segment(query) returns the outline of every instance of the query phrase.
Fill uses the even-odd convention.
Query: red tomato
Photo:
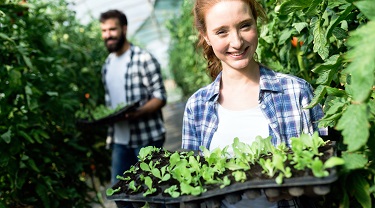
[[[291,43],[293,47],[297,47],[298,38],[297,37],[293,37],[291,41]],[[299,43],[301,47],[303,44],[303,42],[301,41]]]

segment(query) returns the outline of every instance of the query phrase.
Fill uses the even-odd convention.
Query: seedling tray
[[[324,195],[328,193],[330,185],[338,179],[336,167],[328,169],[329,173],[328,177],[318,178],[313,176],[308,170],[304,171],[298,171],[299,173],[294,175],[290,178],[284,178],[283,183],[281,184],[277,184],[274,178],[269,178],[262,176],[260,167],[258,167],[257,172],[254,177],[244,182],[236,182],[232,181],[230,185],[223,188],[218,187],[207,187],[207,191],[198,196],[188,195],[182,195],[176,198],[167,195],[160,192],[156,195],[143,196],[143,193],[134,194],[118,193],[111,196],[107,196],[108,200],[125,201],[134,203],[141,202],[147,202],[153,204],[175,205],[181,203],[192,203],[196,202],[209,201],[210,199],[219,198],[223,199],[226,196],[233,194],[241,195],[243,193],[250,190],[271,189],[283,189],[296,188],[319,187],[328,188],[328,192],[323,193],[315,193],[318,195]],[[334,155],[334,149],[331,142],[330,145],[324,147],[323,154],[324,160],[326,160]],[[164,190],[172,185],[167,183],[159,185],[160,190]],[[124,181],[120,181],[112,187],[115,188],[123,185]]]
[[[236,193],[244,191],[253,189],[276,188],[301,187],[305,188],[308,186],[324,186],[329,185],[337,180],[336,170],[332,168],[330,175],[327,177],[322,178],[318,178],[311,176],[297,177],[284,179],[284,183],[280,185],[276,183],[274,179],[256,179],[241,183],[235,183],[221,189],[210,190],[200,195],[201,196],[184,195],[177,198],[163,196],[161,193],[155,196],[147,196],[145,197],[141,194],[131,195],[127,195],[123,193],[107,197],[107,199],[114,200],[134,202],[145,202],[167,204],[174,204],[182,202],[188,202],[204,200],[213,197],[217,197],[222,195],[226,195],[232,193]]]
[[[125,119],[124,116],[124,114],[128,112],[135,111],[140,105],[140,101],[138,101],[127,105],[115,112],[109,115],[99,119],[95,120],[90,120],[92,121],[86,120],[79,120],[77,121],[77,125],[81,127],[87,127],[105,125],[109,125]]]

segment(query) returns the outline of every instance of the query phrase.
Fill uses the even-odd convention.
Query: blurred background
[[[179,15],[181,12],[180,8],[182,4],[183,0],[121,0],[123,1],[115,0],[71,0],[70,8],[76,12],[76,17],[82,24],[86,24],[93,20],[98,20],[100,13],[104,12],[110,9],[117,9],[124,12],[128,19],[128,38],[132,41],[146,49],[154,55],[158,60],[166,73],[170,74],[170,71],[168,63],[169,56],[168,55],[168,48],[170,41],[170,35],[166,25],[167,21],[172,18]]]

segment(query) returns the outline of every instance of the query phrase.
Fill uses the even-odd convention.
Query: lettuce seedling
[[[294,152],[294,154],[292,154],[288,155],[292,165],[294,165],[293,167],[298,170],[303,170],[306,168],[310,168],[313,161],[314,155],[315,157],[314,153],[308,150],[304,150],[302,151]]]
[[[181,195],[179,191],[178,192],[178,188],[177,185],[173,185],[171,186],[163,191],[165,192],[163,193],[168,193],[171,197],[176,198],[180,196]]]
[[[327,169],[330,168],[344,164],[344,160],[342,158],[336,157],[332,157],[323,163],[317,156],[313,161],[311,167],[312,172],[315,177],[325,177],[329,176],[329,171],[328,173]]]
[[[205,181],[206,184],[214,184],[219,183],[219,181],[215,179],[215,174],[217,171],[213,168],[209,167],[205,164],[201,167],[200,172],[200,174]]]
[[[141,185],[135,186],[135,181],[131,181],[128,185],[128,187],[131,191],[132,189],[132,192],[137,192],[141,187]]]
[[[199,194],[203,193],[207,191],[207,189],[204,189],[203,186],[198,186],[194,187],[185,182],[182,182],[180,185],[181,190],[181,194],[185,194],[189,195],[190,194],[196,196],[201,195]]]
[[[234,176],[235,180],[235,181],[240,182],[238,181],[243,182],[247,179],[245,172],[243,171],[237,170],[239,171],[236,171],[232,172],[232,176]]]
[[[160,179],[159,183],[163,181],[167,181],[169,180],[171,176],[170,175],[166,170],[167,166],[163,166],[160,170],[156,168],[153,168],[151,171],[151,172],[156,178]]]
[[[155,152],[158,152],[162,149],[152,146],[146,146],[148,147],[144,147],[140,149],[138,156],[137,156],[140,161],[143,161],[147,159],[151,159],[152,158],[152,154]]]
[[[108,188],[106,191],[106,195],[109,196],[111,196],[116,193],[120,191],[121,189],[121,187],[119,187],[116,189]]]
[[[169,169],[172,170],[175,166],[181,159],[179,154],[180,153],[176,152],[174,153],[170,156],[169,163]]]
[[[125,177],[118,175],[117,174],[116,179],[126,181],[131,180],[130,176]]]
[[[280,184],[283,182],[283,178],[286,177],[286,178],[290,178],[292,175],[290,167],[285,167],[284,162],[286,161],[287,157],[286,153],[284,152],[275,151],[273,155],[272,160],[274,166],[277,170],[281,171],[276,179],[276,183]]]
[[[145,176],[144,179],[144,183],[147,187],[148,188],[143,194],[144,197],[151,194],[156,192],[158,190],[155,188],[153,188],[153,183],[151,177],[147,176]]]
[[[220,187],[221,189],[231,184],[231,181],[228,176],[225,176],[222,181],[222,185],[220,185]]]
[[[261,166],[263,169],[262,173],[264,173],[270,177],[271,178],[275,175],[276,171],[276,168],[272,162],[270,158],[268,158],[265,160],[264,158],[260,158],[259,162],[258,162]]]

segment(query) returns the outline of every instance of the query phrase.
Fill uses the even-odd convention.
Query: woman
[[[208,70],[214,81],[209,85],[199,90],[191,96],[187,102],[184,114],[182,145],[182,149],[198,150],[201,145],[211,150],[217,147],[224,147],[232,144],[233,138],[237,137],[243,142],[252,143],[257,135],[264,137],[272,136],[272,143],[276,146],[284,141],[290,147],[289,137],[298,137],[303,133],[314,134],[312,133],[319,130],[320,135],[327,135],[327,128],[318,128],[318,120],[323,117],[322,107],[318,105],[310,109],[304,109],[312,101],[313,91],[311,85],[304,80],[293,76],[275,72],[256,62],[254,57],[258,42],[257,21],[258,17],[265,18],[265,13],[255,0],[195,0],[194,11],[195,25],[199,33],[199,46],[203,48],[204,55],[208,62]],[[294,205],[288,207],[297,207],[294,200],[269,203],[264,196],[261,207],[276,207],[285,204]],[[269,201],[278,201],[280,198],[276,198]],[[292,198],[287,195],[286,199]]]

